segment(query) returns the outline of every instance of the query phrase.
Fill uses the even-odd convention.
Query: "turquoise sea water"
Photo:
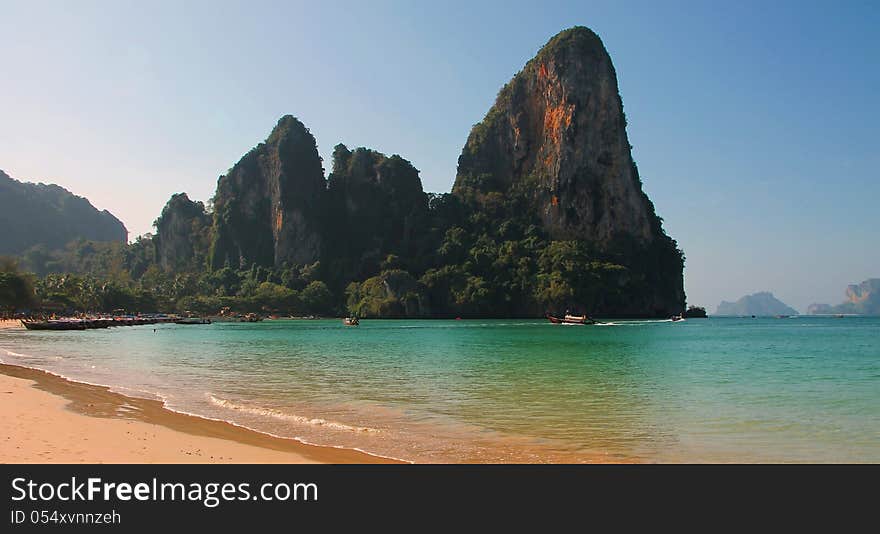
[[[229,421],[258,430],[311,443],[356,448],[380,455],[423,462],[576,462],[597,460],[671,462],[880,462],[880,318],[797,317],[786,319],[695,318],[677,324],[667,321],[616,321],[600,326],[559,326],[536,320],[401,321],[364,320],[358,328],[343,327],[339,320],[288,320],[191,326],[161,325],[72,332],[0,331],[0,361],[43,369],[72,379],[109,386],[125,394],[161,398],[171,409]]]

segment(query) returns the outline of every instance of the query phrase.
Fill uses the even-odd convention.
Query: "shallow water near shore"
[[[76,380],[109,386],[122,394],[162,399],[170,409],[231,422],[271,434],[317,444],[360,449],[375,454],[418,462],[880,462],[880,318],[795,317],[786,319],[696,318],[677,323],[666,321],[617,321],[595,326],[556,326],[537,320],[394,321],[365,319],[358,328],[344,327],[339,320],[290,320],[202,325],[159,325],[72,332],[43,332],[6,329],[0,333],[0,361],[45,370]]]

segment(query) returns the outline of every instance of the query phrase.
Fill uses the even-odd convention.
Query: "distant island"
[[[846,301],[838,305],[834,306],[826,304],[812,304],[808,307],[807,314],[849,314],[872,315],[880,315],[880,279],[874,278],[863,281],[859,284],[849,285],[846,290]]]
[[[745,296],[734,302],[722,301],[717,308],[716,315],[729,316],[752,316],[798,315],[797,311],[779,300],[770,292],[760,292]]]
[[[301,121],[289,114],[280,119],[265,141],[250,150],[219,180],[210,206],[190,199],[184,192],[173,195],[156,221],[156,234],[144,236],[131,245],[77,243],[44,255],[23,258],[22,267],[48,277],[35,285],[39,297],[73,307],[177,310],[211,314],[223,307],[266,314],[351,314],[363,317],[534,317],[565,309],[602,316],[665,317],[684,312],[683,253],[665,231],[643,187],[631,152],[615,69],[600,37],[585,27],[573,27],[554,36],[498,94],[495,104],[471,131],[460,156],[452,193],[424,193],[418,170],[403,157],[339,144],[334,148],[329,176],[325,177],[315,138]],[[86,284],[51,277],[62,272],[77,273],[92,281]],[[102,288],[86,294],[82,287]]]

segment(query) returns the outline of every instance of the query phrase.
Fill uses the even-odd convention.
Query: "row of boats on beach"
[[[84,330],[108,328],[122,326],[132,326],[171,323],[182,325],[202,325],[211,324],[215,321],[224,322],[258,322],[264,319],[257,314],[249,313],[244,315],[234,314],[228,314],[217,316],[213,319],[209,317],[201,317],[190,315],[159,314],[141,315],[122,315],[49,318],[20,319],[23,326],[29,330]]]
[[[115,316],[109,317],[71,318],[47,319],[21,319],[23,326],[29,330],[82,330],[108,328],[112,327],[146,325],[162,323],[174,323],[186,319],[172,316]]]

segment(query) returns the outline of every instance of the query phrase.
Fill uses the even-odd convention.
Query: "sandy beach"
[[[0,363],[0,462],[7,463],[385,463],[384,459],[351,450],[308,445],[292,440],[277,438],[225,423],[177,413],[166,409],[157,401],[127,397],[110,391],[106,388],[74,382],[37,370]],[[15,328],[4,324],[3,328]]]

